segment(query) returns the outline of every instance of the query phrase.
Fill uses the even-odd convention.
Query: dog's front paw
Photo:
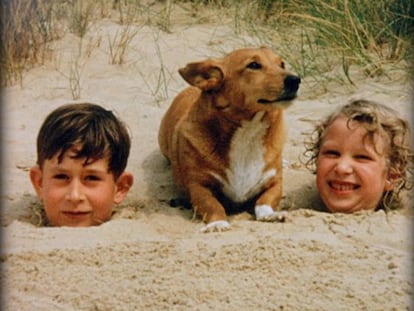
[[[220,221],[214,221],[207,224],[207,225],[200,229],[200,231],[204,233],[215,232],[219,232],[226,231],[230,230],[230,225],[227,221],[223,220],[218,220]]]
[[[268,205],[257,205],[256,207],[255,205],[255,210],[256,220],[266,222],[283,222],[285,221],[287,216],[287,212],[285,211],[275,211]]]

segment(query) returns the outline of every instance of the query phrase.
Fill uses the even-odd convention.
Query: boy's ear
[[[116,182],[117,190],[114,197],[114,202],[115,204],[119,204],[123,201],[133,184],[134,180],[133,176],[132,174],[128,172],[123,172]]]
[[[30,169],[30,179],[34,189],[39,199],[42,200],[42,171],[38,165],[34,166]]]

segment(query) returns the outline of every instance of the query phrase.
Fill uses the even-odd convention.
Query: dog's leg
[[[288,213],[285,211],[274,211],[272,207],[269,205],[264,204],[262,205],[256,205],[255,208],[255,212],[256,218],[258,221],[269,222],[284,222]]]
[[[287,211],[280,211],[276,210],[280,203],[282,194],[281,183],[280,178],[273,186],[269,188],[260,196],[256,202],[255,209],[255,216],[258,221],[271,222],[284,222],[287,215]]]
[[[219,232],[226,231],[230,229],[230,225],[227,221],[223,220],[219,221],[214,221],[209,223],[200,229],[200,232],[206,233],[211,232]]]
[[[224,208],[219,201],[218,201],[209,188],[203,186],[198,184],[191,184],[189,187],[190,196],[194,212],[202,217],[203,221],[207,224],[199,231],[204,232],[209,232],[226,231],[230,229],[230,225],[226,219],[226,214]]]

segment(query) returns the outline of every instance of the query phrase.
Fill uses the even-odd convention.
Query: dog
[[[282,151],[285,139],[285,130],[283,118],[284,108],[288,107],[296,96],[301,81],[300,77],[286,70],[283,60],[267,47],[237,49],[220,59],[208,59],[203,61],[190,63],[178,70],[182,78],[191,85],[176,96],[161,121],[158,136],[160,151],[171,163],[173,178],[177,187],[183,191],[189,199],[194,212],[201,217],[206,224],[202,231],[207,232],[228,230],[230,226],[226,211],[232,206],[243,206],[246,202],[253,205],[256,219],[260,221],[284,221],[284,216],[279,207],[282,196]]]

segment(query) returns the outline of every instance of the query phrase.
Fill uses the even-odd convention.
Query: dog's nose
[[[298,89],[301,81],[300,77],[293,75],[287,75],[284,81],[284,86],[286,91],[289,92],[296,92]]]

